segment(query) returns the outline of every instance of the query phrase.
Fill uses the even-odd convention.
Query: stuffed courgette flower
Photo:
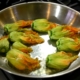
[[[76,52],[74,51],[79,51],[80,49],[80,40],[78,38],[74,39],[67,37],[62,37],[58,39],[56,43],[57,49],[61,51],[69,51],[70,52],[71,51]]]
[[[37,32],[27,28],[22,28],[17,31],[22,32],[24,32],[26,35],[31,34],[38,36],[40,35],[37,33]]]
[[[10,48],[10,44],[8,40],[8,37],[6,36],[4,36],[0,38],[0,53],[6,53],[9,49]]]
[[[11,42],[20,41],[20,36],[23,36],[24,33],[22,32],[14,31],[9,34],[9,38]]]
[[[25,53],[19,50],[15,49],[10,49],[7,53],[6,57],[8,61],[12,66],[18,70],[23,70],[21,71],[25,70],[32,71],[36,69],[40,68],[40,62],[36,57],[35,59],[31,57]]]
[[[49,34],[50,39],[57,40],[62,37],[66,37],[75,38],[80,36],[80,34],[78,34],[79,30],[78,28],[70,26],[64,25],[59,25],[54,28],[48,31],[48,36]]]
[[[17,41],[13,43],[11,47],[15,49],[17,49],[25,53],[29,53],[33,51],[33,49],[32,48],[27,46],[28,45],[25,45],[22,43],[18,41]]]
[[[44,39],[41,37],[36,35],[30,34],[26,35],[20,37],[20,41],[25,44],[31,45],[40,44],[44,42]]]
[[[9,33],[13,31],[15,31],[21,28],[31,26],[32,22],[31,20],[29,21],[20,20],[13,23],[7,24],[4,25],[4,27],[5,33]]]
[[[14,31],[10,33],[9,36],[10,41],[15,42],[15,41],[19,41],[25,44],[34,45],[35,44],[39,44],[44,42],[44,39],[38,35],[37,35],[30,33],[30,34],[26,32],[27,33],[22,32]]]
[[[74,55],[71,53],[67,53],[63,51],[59,51],[61,52],[56,52],[48,55],[46,59],[46,66],[52,70],[55,70],[53,71],[58,72],[66,69],[70,66],[72,62],[76,60],[78,57],[78,55]],[[53,72],[52,71],[52,73],[53,73]]]
[[[9,34],[11,32],[19,29],[19,26],[17,24],[13,23],[9,24],[5,24],[4,26],[4,29],[5,33]]]
[[[33,30],[40,32],[46,32],[51,29],[55,27],[56,25],[56,23],[52,23],[50,22],[46,19],[37,19],[33,21],[31,26]]]

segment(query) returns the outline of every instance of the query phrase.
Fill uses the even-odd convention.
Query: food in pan
[[[18,21],[14,23],[4,25],[4,34],[0,41],[1,46],[0,47],[2,53],[3,51],[6,55],[6,57],[9,63],[10,64],[15,68],[21,71],[23,70],[32,71],[40,68],[41,67],[40,62],[41,61],[37,59],[39,58],[32,58],[30,54],[33,50],[30,46],[36,44],[43,43],[44,41],[45,40],[41,37],[40,36],[38,33],[28,28],[32,27],[31,26],[32,21],[26,21],[28,22],[24,21],[20,20],[21,21]],[[6,37],[4,37],[4,36],[8,36]],[[29,44],[31,45],[26,45]],[[5,41],[5,45],[4,43]]]
[[[33,44],[31,45],[36,44],[43,43],[44,41],[44,39],[40,37],[39,33],[30,29],[24,28],[23,29],[19,29],[18,31],[23,32],[26,34],[22,36],[21,35],[20,39],[23,43],[28,44]]]
[[[35,44],[39,44],[44,42],[44,39],[38,35],[32,34],[27,34],[27,31],[26,33],[15,31],[14,31],[10,33],[9,36],[10,41],[15,42],[15,41],[19,41],[25,44],[34,45]]]
[[[55,46],[57,50],[56,52],[47,56],[45,60],[47,61],[45,63],[47,64],[44,66],[50,69],[54,72],[58,72],[66,69],[70,66],[72,62],[78,58],[78,54],[72,54],[74,53],[72,52],[76,53],[75,52],[80,50],[80,37],[79,39],[80,34],[78,33],[79,31],[79,29],[71,26],[65,25],[61,25],[54,23],[51,22],[46,19],[34,19],[36,20],[23,21],[25,20],[20,20],[16,22],[4,25],[4,35],[2,36],[8,36],[3,38],[0,41],[1,46],[0,51],[4,52],[5,54],[6,52],[6,57],[8,61],[12,66],[21,71],[23,70],[27,70],[32,71],[37,69],[41,69],[39,68],[43,66],[40,64],[40,60],[37,58],[33,59],[35,58],[31,57],[32,54],[30,54],[33,50],[33,54],[35,54],[36,54],[36,52],[34,53],[34,45],[36,48],[37,44],[42,46],[43,47],[42,45],[44,45],[45,43],[42,42],[44,42],[46,41],[48,44],[48,42],[45,37],[46,37],[47,37],[53,40],[53,41],[56,40],[55,44],[56,44]],[[46,34],[41,34],[44,38],[41,37],[39,33],[48,33]],[[3,45],[4,47],[6,46],[5,50],[2,49]],[[3,42],[7,43],[8,44],[3,44]],[[42,52],[44,51],[39,50]],[[41,56],[40,54],[39,58]],[[44,43],[43,44],[40,44],[42,43]],[[52,48],[54,45],[53,43],[53,45]],[[47,45],[44,47],[45,48]],[[45,40],[43,39],[45,38]],[[32,49],[31,47],[32,45]],[[36,43],[36,46],[35,45]],[[38,55],[38,52],[37,54]]]
[[[26,28],[22,28],[17,31],[24,32],[27,36],[29,34],[33,34],[34,35],[39,36],[39,33],[35,31],[34,31],[31,29]]]
[[[33,30],[40,32],[43,32],[44,33],[53,28],[56,26],[56,23],[52,23],[50,22],[46,19],[37,19],[33,21],[31,26]]]
[[[25,44],[32,45],[39,44],[44,42],[44,39],[42,37],[31,34],[27,34],[29,35],[25,35],[20,37],[20,41]]]
[[[67,37],[63,37],[59,38],[56,42],[56,46],[59,51],[69,51],[67,52],[74,51],[72,52],[76,51],[79,51],[80,49],[80,40],[78,38],[74,39]]]
[[[70,65],[70,64],[78,58],[78,55],[74,55],[71,53],[67,53],[63,51],[59,51],[61,52],[56,52],[48,55],[46,59],[46,66],[52,70],[53,71],[55,71],[51,73],[53,73],[56,72],[54,73],[67,69]]]
[[[7,33],[7,34],[13,31],[18,30],[19,26],[17,24],[13,23],[9,24],[6,24],[4,27],[5,33]]]
[[[8,40],[8,36],[4,36],[0,38],[0,53],[4,53],[4,54],[9,50],[10,46],[10,44]]]
[[[32,71],[37,69],[40,68],[40,62],[36,57],[35,59],[30,57],[30,56],[19,50],[15,49],[12,49],[8,51],[6,55],[6,59],[7,58],[9,63],[14,67],[19,70],[27,70]]]
[[[31,27],[31,25],[33,21],[34,20],[20,20],[14,23],[16,24],[21,28],[28,27],[26,28]]]
[[[66,37],[75,38],[80,36],[79,32],[78,34],[79,30],[78,28],[66,25],[59,25],[54,28],[48,31],[49,38],[55,40],[57,40],[62,37]]]
[[[17,41],[13,43],[11,47],[15,49],[17,49],[25,53],[29,53],[33,51],[33,49],[32,48],[27,46],[28,45],[25,45],[22,43],[18,41]]]
[[[9,39],[11,42],[20,41],[20,36],[23,36],[23,33],[21,32],[16,31],[12,31],[9,35]]]
[[[31,20],[29,21],[20,20],[18,21],[13,23],[7,24],[4,25],[5,34],[6,32],[7,34],[11,32],[19,29],[25,27],[30,27],[32,22]]]

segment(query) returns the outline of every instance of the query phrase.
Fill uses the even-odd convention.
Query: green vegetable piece
[[[48,36],[49,34],[50,39],[57,40],[62,37],[64,37],[68,35],[69,35],[69,31],[66,30],[66,31],[63,30],[64,26],[60,25],[59,25],[54,28],[48,31]]]
[[[21,60],[19,55],[21,54],[26,56],[26,54],[16,49],[12,49],[8,51],[6,57],[8,60],[13,66],[19,70],[24,70],[26,67],[27,66],[21,63],[22,58]]]
[[[78,39],[77,41],[71,38],[66,37],[62,37],[58,39],[56,43],[57,49],[60,51],[69,51],[67,52],[71,51],[69,52],[74,51],[72,52],[76,51],[79,51],[80,49],[80,41]]]
[[[68,68],[72,62],[78,58],[78,55],[72,55],[72,53],[68,53],[61,51],[62,52],[58,52],[51,54],[49,54],[46,59],[46,66],[51,69],[55,70],[55,72],[58,72],[64,70]]]
[[[5,34],[6,32],[7,34],[13,31],[15,31],[19,29],[19,28],[18,24],[14,23],[10,23],[12,24],[5,24],[4,27]]]
[[[22,32],[14,31],[9,34],[9,38],[11,42],[19,41],[21,35],[23,35],[23,33]]]
[[[14,48],[26,53],[29,53],[33,51],[31,47],[29,47],[18,41],[17,41],[13,43],[12,48]]]
[[[8,51],[6,57],[8,61],[12,66],[18,70],[24,71],[22,70],[27,70],[31,71],[36,69],[39,68],[40,68],[40,66],[39,62],[40,62],[37,58],[35,59],[31,58],[30,56],[23,52],[19,50],[15,49],[12,49]]]
[[[9,50],[9,46],[10,48],[9,42],[7,38],[3,38],[1,39],[0,40],[0,53],[5,53]]]
[[[50,23],[46,20],[48,19],[37,19],[33,21],[31,26],[33,30],[40,32],[47,32],[49,27],[50,27]]]

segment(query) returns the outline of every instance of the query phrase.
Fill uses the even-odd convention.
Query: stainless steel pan
[[[45,18],[52,22],[55,22],[59,24],[65,24],[72,25],[76,27],[79,27],[80,25],[80,13],[66,6],[55,3],[47,2],[41,2],[37,1],[36,3],[36,1],[34,2],[22,3],[14,5],[0,11],[0,36],[2,36],[4,32],[4,28],[3,30],[5,24],[15,22],[19,20],[32,20],[40,18]],[[48,43],[44,43],[42,47],[42,45],[34,46],[34,50],[33,55],[35,57],[37,57],[43,60],[42,65],[41,63],[42,67],[40,70],[38,70],[33,72],[29,74],[17,72],[16,70],[12,69],[12,67],[10,67],[7,63],[7,61],[5,57],[0,56],[0,68],[5,71],[11,74],[12,74],[25,77],[40,78],[55,77],[63,75],[71,72],[79,68],[80,66],[80,58],[79,58],[71,64],[71,66],[67,69],[61,72],[49,75],[45,74],[45,68],[43,68],[45,65],[44,60],[45,62],[45,59],[49,52],[50,53],[55,52],[56,48],[55,47],[53,48],[51,47],[54,47],[49,44]],[[48,40],[48,37],[45,37],[45,40]]]

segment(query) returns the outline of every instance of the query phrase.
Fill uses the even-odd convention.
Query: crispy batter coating
[[[55,72],[58,72],[66,69],[70,66],[72,62],[76,60],[78,57],[78,55],[74,55],[73,53],[67,53],[63,51],[61,51],[59,52],[53,53],[47,56],[46,62],[46,66],[51,69],[55,70]]]
[[[6,57],[10,63],[11,65],[12,63],[12,66],[19,70],[24,71],[22,70],[27,70],[32,71],[37,69],[40,68],[40,59],[39,61],[36,57],[35,59],[31,57],[31,56],[26,54],[19,50],[15,49],[12,49],[8,51]]]
[[[22,27],[20,28],[26,27],[30,27],[33,21],[31,20],[26,21],[24,20],[20,20],[14,23],[18,24],[18,26]]]
[[[56,46],[58,50],[63,51],[67,51],[69,52],[74,51],[72,52],[79,51],[80,49],[80,40],[78,38],[74,39],[67,37],[62,37],[58,39],[56,43]]]
[[[50,39],[58,40],[59,38],[64,37],[69,37],[74,39],[75,38],[80,38],[79,29],[78,28],[66,25],[59,25],[50,30],[48,32]]]
[[[51,22],[46,19],[37,19],[33,21],[31,26],[33,30],[36,30],[34,31],[45,33],[55,27],[56,27],[56,23]]]
[[[47,30],[51,30],[51,29],[56,27],[58,25],[56,23],[50,22],[49,21],[50,25],[47,29]]]
[[[34,50],[30,47],[21,43],[22,42],[17,41],[12,44],[12,48],[17,49],[25,53],[29,53],[33,51]]]
[[[39,33],[35,31],[34,31],[31,29],[26,28],[22,28],[17,31],[20,31],[26,33],[24,34],[29,34],[38,35],[39,37]]]
[[[44,39],[41,37],[36,35],[30,34],[23,36],[20,37],[20,40],[24,43],[32,45],[39,44],[44,42]]]
[[[73,27],[74,26],[64,25],[65,26],[63,30],[64,31],[69,31],[69,33],[68,37],[72,38],[76,38],[80,36],[79,31],[80,31],[79,28]]]

